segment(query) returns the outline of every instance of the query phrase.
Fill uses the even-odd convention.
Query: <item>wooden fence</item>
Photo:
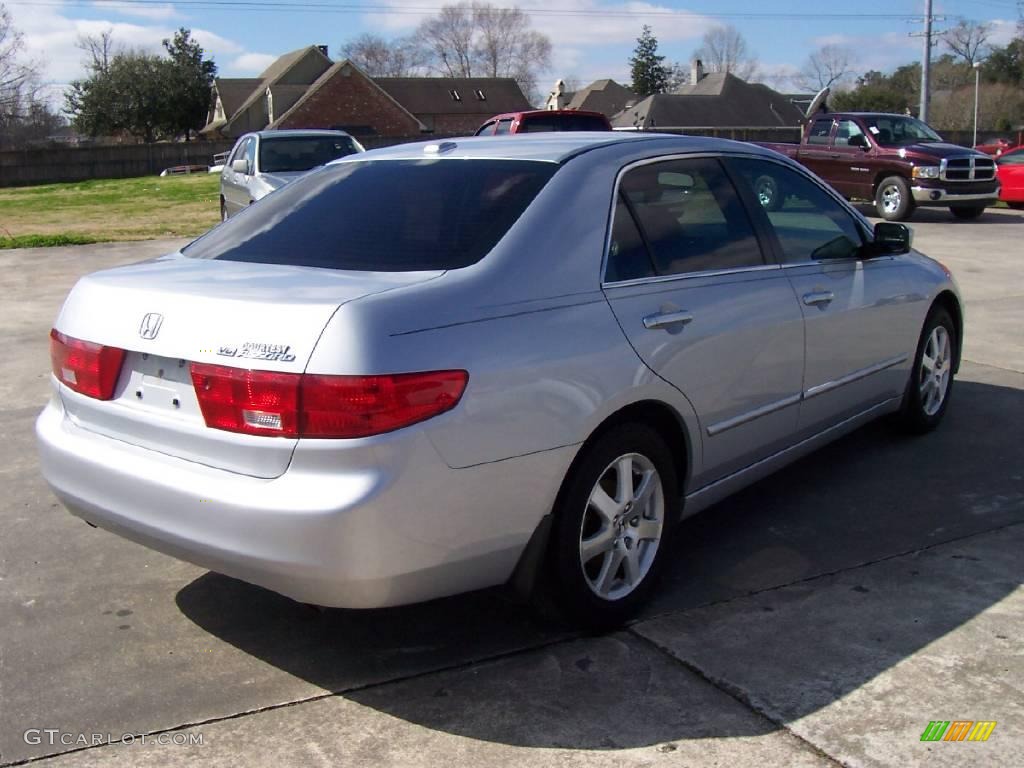
[[[221,140],[170,144],[58,147],[0,151],[0,187],[23,186],[36,184],[155,175],[172,166],[212,164],[213,155],[230,149],[234,140]],[[798,142],[800,137],[799,128],[695,127],[682,129],[660,129],[668,132],[749,141],[778,142]],[[369,149],[428,139],[441,140],[448,137],[430,134],[411,137],[360,137],[360,141]],[[948,141],[970,147],[972,139],[972,131],[941,131]],[[1016,135],[995,131],[978,131],[978,143],[1001,137],[1015,139]]]

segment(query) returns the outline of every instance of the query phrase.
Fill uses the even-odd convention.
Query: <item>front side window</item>
[[[742,183],[748,184],[752,195],[759,201],[780,244],[783,258],[786,263],[798,263],[813,260],[855,257],[863,244],[861,232],[853,217],[819,185],[797,171],[769,161],[741,158],[734,158],[729,161]],[[772,195],[764,195],[764,189],[773,189]]]
[[[338,158],[357,153],[359,149],[354,140],[347,136],[278,136],[263,138],[260,144],[259,157],[259,168],[262,173],[302,172],[327,163]]]
[[[553,163],[511,160],[422,159],[338,163],[294,180],[186,247],[182,254],[194,258],[383,272],[455,269],[477,262],[489,253],[515,222],[559,167]]]
[[[714,159],[702,158],[666,161],[636,167],[624,174],[620,183],[621,200],[613,226],[613,246],[618,232],[628,233],[628,225],[620,220],[628,210],[633,212],[656,275],[667,275],[748,267],[763,264],[762,254],[745,210],[719,162]],[[630,267],[616,266],[616,272],[631,274],[644,265],[633,247],[625,249]],[[623,243],[632,242],[624,235]]]
[[[495,122],[488,122],[483,125],[480,129],[478,129],[475,135],[478,136],[493,135],[495,127]]]
[[[852,120],[839,120],[837,130],[834,142],[835,146],[857,146],[864,147],[868,146],[863,132],[856,122]]]
[[[495,132],[496,135],[500,135],[509,134],[511,129],[512,119],[508,118],[509,119],[503,119],[498,121]]]
[[[818,119],[812,125],[808,133],[807,144],[819,144],[828,145],[832,127],[832,118],[826,119]]]

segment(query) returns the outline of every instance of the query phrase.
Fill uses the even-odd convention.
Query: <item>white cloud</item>
[[[234,74],[242,75],[247,74],[257,75],[263,71],[273,63],[278,57],[272,54],[256,53],[246,53],[234,59],[230,66],[230,71]]]
[[[533,27],[549,36],[556,50],[562,46],[591,46],[634,42],[644,24],[650,25],[663,51],[671,59],[672,53],[666,50],[665,43],[699,39],[708,29],[718,23],[710,18],[684,10],[637,0],[623,3],[603,3],[596,0],[564,0],[558,4],[558,9],[568,13],[551,13],[549,0],[523,0],[516,5],[531,15]],[[399,7],[389,11],[365,15],[367,24],[385,35],[398,35],[410,32],[425,18],[435,15],[434,10],[426,9],[421,13],[412,13]],[[385,6],[402,6],[406,0],[386,0]],[[594,15],[597,11],[616,15]],[[681,58],[688,58],[687,52]]]
[[[131,4],[114,0],[98,0],[92,4],[101,10],[109,10],[121,15],[132,16],[155,20],[161,20],[178,17],[180,15],[172,4],[154,5],[145,5]]]
[[[163,52],[162,40],[173,37],[176,27],[160,23],[130,22],[116,18],[123,11],[114,3],[109,5],[112,16],[106,19],[86,19],[73,17],[74,9],[69,6],[52,5],[38,6],[12,5],[8,7],[15,26],[23,33],[27,56],[41,62],[43,66],[43,78],[48,84],[48,90],[55,104],[61,104],[63,88],[73,80],[85,76],[85,54],[75,45],[82,35],[97,35],[108,29],[112,31],[114,43],[122,47],[154,53]],[[192,28],[192,36],[221,67],[230,60],[229,70],[247,57],[245,48],[238,43],[203,28]],[[262,70],[260,63],[268,58],[263,54],[252,54],[254,58],[246,62],[254,69]],[[242,65],[243,74],[251,71]]]
[[[1011,42],[1017,34],[1017,20],[1009,20],[997,19],[989,22],[992,26],[992,33],[988,40],[988,45],[993,45],[1004,46]]]

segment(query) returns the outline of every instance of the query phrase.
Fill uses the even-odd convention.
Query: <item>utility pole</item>
[[[921,79],[919,117],[921,121],[927,124],[930,98],[930,81],[932,34],[932,0],[925,0],[925,7],[923,45],[923,53],[921,67]]]

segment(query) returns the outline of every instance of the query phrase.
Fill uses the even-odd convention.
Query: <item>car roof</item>
[[[666,153],[719,152],[741,152],[775,156],[770,151],[749,143],[713,138],[645,132],[581,131],[519,134],[514,136],[492,136],[464,137],[396,145],[338,159],[335,163],[379,160],[444,158],[529,160],[560,163],[592,149],[620,146],[626,152],[633,152],[645,143]]]
[[[314,129],[289,129],[285,130],[267,130],[251,132],[249,135],[254,135],[263,138],[290,137],[343,136],[351,136],[347,132],[340,130]]]
[[[518,118],[540,116],[577,116],[579,115],[597,117],[607,117],[602,113],[597,111],[564,109],[554,110],[548,110],[539,109],[535,110],[527,110],[516,112],[510,112],[498,114],[489,118],[484,122],[488,122],[499,119]]]

